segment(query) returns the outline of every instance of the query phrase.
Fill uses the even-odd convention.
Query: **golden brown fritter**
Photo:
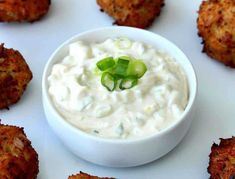
[[[44,16],[48,12],[50,4],[50,0],[0,0],[0,22],[17,22],[27,21],[32,22],[38,20]]]
[[[20,158],[13,156],[10,154],[6,154],[1,156],[0,157],[0,178],[3,179],[25,179],[27,178],[26,167],[24,164],[26,162],[24,158]]]
[[[69,176],[69,178],[67,179],[115,179],[113,178],[106,178],[108,177],[101,178],[96,176],[92,176],[83,172],[80,172],[80,174]]]
[[[145,28],[151,25],[154,20],[156,16],[160,15],[161,9],[164,3],[164,0],[113,0],[97,0],[97,4],[100,6],[102,11],[104,11],[115,19],[115,24],[125,26],[130,26],[140,28]]]
[[[205,52],[211,57],[221,62],[230,67],[235,67],[235,0],[206,0],[208,1],[203,1],[200,7],[197,21],[198,33],[202,38],[204,43],[203,52]]]
[[[210,175],[210,179],[231,179],[235,178],[235,137],[233,137],[229,139],[221,139],[221,141],[219,145],[215,144],[212,145],[211,150],[210,159],[209,164],[208,171],[211,176]]]
[[[23,57],[18,51],[11,49],[6,49],[2,43],[0,46],[0,109],[2,109],[6,108],[10,105],[16,103],[20,98],[27,86],[27,85],[32,78],[32,73],[29,68]]]
[[[17,127],[13,126],[5,125],[0,124],[0,178],[3,179],[16,179],[14,178],[21,179],[36,179],[37,175],[39,171],[38,156],[35,150],[32,148],[31,143],[27,138],[22,128]]]

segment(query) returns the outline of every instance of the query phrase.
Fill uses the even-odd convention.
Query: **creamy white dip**
[[[116,39],[108,39],[100,43],[88,43],[80,41],[70,44],[68,55],[58,63],[53,66],[50,76],[48,77],[49,85],[49,94],[58,112],[69,122],[81,130],[87,133],[105,138],[138,138],[148,136],[159,132],[178,120],[185,108],[188,102],[188,83],[185,73],[180,65],[176,62],[174,58],[146,44],[124,38],[118,38]],[[110,92],[101,84],[100,80],[101,76],[97,74],[96,63],[102,59],[111,56],[115,58],[122,56],[129,56],[137,59],[141,59],[146,65],[148,70],[143,77],[139,80],[137,85],[130,89],[122,91],[118,90]]]

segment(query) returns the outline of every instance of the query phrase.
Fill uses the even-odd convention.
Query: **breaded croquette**
[[[154,20],[156,16],[160,15],[161,9],[164,3],[164,0],[112,0],[97,0],[97,4],[102,8],[100,9],[104,11],[115,19],[115,24],[125,26],[130,26],[140,28],[145,28],[151,25]]]
[[[27,86],[27,85],[32,78],[32,73],[29,68],[23,57],[18,51],[11,49],[4,48],[4,44],[1,44],[0,47],[0,109],[8,108],[8,106],[17,102],[20,98]]]
[[[44,16],[48,12],[50,4],[50,0],[0,0],[0,22],[18,22],[27,21],[32,22],[38,20]]]
[[[5,125],[0,124],[0,178],[3,179],[16,179],[14,178],[21,179],[36,179],[37,175],[39,171],[39,167],[38,156],[36,152],[31,145],[31,143],[27,138],[22,128],[17,127],[13,126]]]
[[[211,176],[210,175],[210,179],[230,179],[235,178],[235,137],[231,137],[233,138],[225,139],[221,139],[221,141],[219,145],[215,144],[212,145],[211,150],[210,159],[209,164],[208,171]]]
[[[67,179],[115,179],[113,178],[104,177],[102,178],[103,177],[92,176],[83,172],[78,173],[80,174],[69,176],[69,178]]]
[[[200,6],[198,14],[197,24],[198,28],[198,34],[202,37],[204,45],[203,50],[206,53],[211,57],[225,64],[226,66],[235,67],[235,0],[204,0]]]
[[[1,156],[0,157],[0,178],[3,179],[25,179],[27,178],[26,167],[25,163],[26,163],[25,159],[21,157],[16,157],[10,154],[5,154]]]

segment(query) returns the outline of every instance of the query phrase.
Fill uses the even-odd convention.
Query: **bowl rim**
[[[77,134],[89,139],[101,142],[118,144],[123,143],[134,143],[153,139],[157,137],[160,137],[168,133],[178,126],[182,122],[187,119],[185,118],[190,112],[195,104],[198,89],[198,85],[196,73],[194,68],[191,62],[184,52],[176,45],[172,42],[164,37],[156,33],[149,31],[132,27],[114,26],[115,27],[106,27],[98,28],[82,32],[75,35],[66,40],[60,45],[56,49],[51,55],[46,63],[44,67],[42,79],[42,91],[43,105],[47,99],[51,112],[56,116],[58,121],[65,127]],[[48,93],[47,86],[48,81],[47,80],[47,75],[50,65],[54,64],[56,54],[64,47],[82,36],[89,34],[96,33],[100,31],[117,30],[115,31],[123,30],[131,30],[141,34],[143,33],[147,33],[152,36],[159,36],[157,37],[166,42],[175,48],[179,52],[182,54],[190,67],[191,75],[193,79],[193,82],[189,82],[188,76],[190,74],[186,73],[188,84],[191,83],[196,87],[193,91],[189,91],[189,97],[187,105],[184,111],[181,115],[179,119],[176,120],[168,126],[162,130],[156,133],[146,136],[142,136],[138,138],[123,139],[109,138],[105,138],[93,135],[85,132],[76,127],[72,124],[67,121],[59,113],[55,107]],[[51,120],[46,117],[47,121]],[[46,113],[45,110],[45,105],[44,108],[44,113]]]

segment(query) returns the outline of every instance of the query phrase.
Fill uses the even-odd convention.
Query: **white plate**
[[[198,8],[201,0],[190,1],[186,0],[166,0],[166,4],[161,15],[154,23],[149,30],[157,33],[165,37],[173,42],[181,48],[189,58],[194,66],[197,73],[199,90],[198,93],[198,108],[195,119],[189,132],[180,145],[164,157],[152,163],[139,167],[123,169],[116,169],[97,166],[84,161],[76,157],[66,149],[48,126],[44,115],[41,98],[41,80],[44,65],[51,54],[61,43],[73,35],[91,29],[106,26],[111,26],[113,20],[100,11],[94,0],[85,1],[83,0],[54,0],[47,17],[41,21],[32,24],[26,23],[0,24],[0,42],[4,42],[6,47],[11,47],[19,50],[25,57],[33,73],[34,77],[21,100],[9,110],[0,111],[0,117],[5,124],[12,124],[24,127],[27,134],[38,153],[40,158],[40,170],[39,179],[66,179],[68,175],[82,171],[101,176],[111,176],[124,179],[128,178],[141,179],[145,177],[149,179],[153,178],[166,179],[170,178],[191,179],[208,178],[207,170],[208,162],[208,156],[211,146],[214,141],[218,142],[218,138],[223,137],[230,137],[235,134],[235,112],[234,108],[235,104],[235,69],[230,69],[211,59],[201,52],[202,47],[201,40],[197,35],[196,22]]]

